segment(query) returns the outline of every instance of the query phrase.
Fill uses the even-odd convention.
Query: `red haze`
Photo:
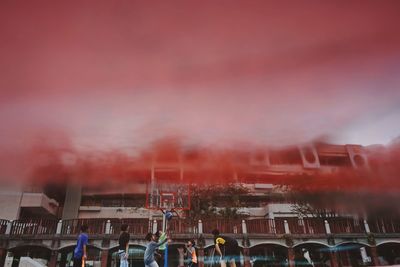
[[[306,142],[324,136],[334,136],[361,119],[376,118],[396,108],[400,102],[399,77],[400,36],[398,32],[400,3],[396,1],[378,2],[374,1],[335,3],[312,1],[307,4],[293,3],[206,1],[199,3],[178,1],[174,4],[129,1],[112,3],[104,1],[94,3],[70,2],[12,2],[0,2],[0,132],[1,179],[23,179],[34,176],[38,179],[63,179],[67,177],[94,183],[103,177],[112,176],[118,179],[129,179],[136,170],[134,166],[150,164],[145,154],[152,152],[151,144],[167,136],[178,136],[178,147],[196,147],[192,161],[199,163],[211,181],[247,170],[245,166],[235,164],[238,150],[267,145],[281,146]],[[204,176],[193,175],[195,181]]]

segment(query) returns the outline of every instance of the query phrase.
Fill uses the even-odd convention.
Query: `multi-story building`
[[[143,234],[161,227],[162,213],[155,209],[149,209],[149,198],[153,197],[152,192],[157,191],[156,197],[163,194],[156,190],[162,183],[187,184],[196,183],[196,187],[207,184],[218,184],[217,177],[221,178],[221,184],[236,184],[246,189],[235,205],[235,216],[200,216],[194,220],[185,216],[185,212],[180,212],[181,217],[170,221],[170,231],[175,235],[170,265],[182,265],[181,245],[189,238],[197,238],[199,255],[211,256],[213,246],[210,234],[214,227],[240,240],[243,254],[241,260],[244,265],[264,266],[293,265],[301,257],[315,266],[347,266],[392,264],[400,262],[400,224],[396,218],[371,218],[364,211],[354,214],[350,211],[336,212],[334,217],[323,217],[312,214],[300,214],[293,199],[286,197],[285,187],[297,179],[304,181],[308,177],[335,175],[344,170],[369,170],[369,149],[358,145],[336,145],[321,143],[315,143],[283,149],[257,149],[253,151],[230,151],[208,157],[195,150],[181,150],[167,156],[154,154],[149,162],[138,164],[133,163],[127,178],[122,181],[107,177],[97,184],[78,183],[65,185],[31,186],[4,188],[0,196],[1,211],[0,262],[16,267],[21,256],[28,256],[51,266],[67,266],[71,258],[76,236],[80,225],[89,224],[90,244],[88,265],[116,266],[116,245],[119,225],[123,222],[129,224],[132,236],[130,254],[131,262],[142,266]],[[179,205],[188,206],[190,201],[188,192],[166,192],[165,196],[172,195],[173,208]],[[214,200],[215,212],[232,205],[231,196],[223,195]],[[201,258],[201,265],[209,265],[209,257]],[[183,202],[178,204],[179,196]]]

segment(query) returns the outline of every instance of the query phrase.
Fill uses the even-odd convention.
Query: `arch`
[[[208,264],[206,265],[213,265],[214,263],[219,261],[216,258],[214,246],[216,245],[212,244],[211,244],[205,247],[204,248],[204,262]],[[236,263],[236,266],[238,266],[240,262],[240,266],[244,266],[243,250],[243,246],[239,246],[240,252],[239,250],[239,255],[235,255],[234,259]],[[229,265],[230,264],[226,265],[229,266]]]
[[[143,260],[146,247],[141,244],[133,244],[129,243],[129,255],[128,259],[129,265],[130,266],[144,267],[144,262]],[[118,256],[119,245],[115,245],[117,246],[110,247],[108,250],[108,257],[107,266],[119,266],[119,254]]]
[[[283,245],[269,242],[264,242],[266,243],[261,243],[251,247],[249,253],[250,259],[254,267],[258,267],[267,265],[268,266],[272,265],[273,266],[281,266],[285,265],[288,261],[288,247]]]
[[[367,243],[363,242],[356,241],[358,242],[352,241],[344,241],[340,243],[339,243],[334,246],[333,247],[335,248],[342,245],[351,244],[356,244],[364,246],[371,247],[371,245]]]
[[[379,243],[376,244],[376,247],[390,243],[399,244],[400,244],[400,240],[386,240],[384,241],[383,241]]]
[[[293,248],[294,248],[304,245],[311,244],[315,244],[319,245],[324,246],[327,248],[328,248],[332,247],[330,246],[329,245],[319,241],[304,241],[304,242],[294,245]]]
[[[52,251],[52,249],[47,246],[43,244],[31,244],[27,243],[25,244],[21,244],[11,248],[8,250],[12,256],[12,266],[18,266],[19,261],[21,257],[25,257],[25,256],[36,259],[38,261],[45,265],[49,262],[51,257]]]
[[[377,254],[380,265],[396,265],[400,264],[400,241],[392,242],[389,241],[382,243],[379,245],[377,245]]]
[[[73,254],[76,244],[72,245],[71,244],[58,248],[58,253],[57,262],[58,266],[66,266],[66,264],[72,260]],[[101,253],[102,249],[97,246],[92,244],[88,244],[87,247],[87,262],[94,262],[92,263],[99,262],[100,264],[101,257]]]
[[[129,246],[134,246],[143,247],[145,250],[146,246],[145,245],[136,243],[129,243]],[[116,245],[109,247],[108,250],[113,250],[118,249],[119,245]]]
[[[316,241],[308,241],[294,246],[294,260],[296,265],[309,266],[311,265],[315,267],[323,267],[331,264],[331,250],[333,249],[326,244]]]
[[[267,242],[262,242],[252,246],[250,246],[250,249],[257,246],[264,245],[276,245],[281,246],[287,248],[289,247],[285,244],[284,244],[277,242],[271,241],[273,242],[269,241]]]
[[[366,244],[362,242],[356,242],[346,241],[348,242],[343,242],[335,246],[334,249],[336,251],[338,262],[340,266],[362,266],[367,263],[371,263],[372,254],[370,245]]]
[[[17,244],[14,246],[9,247],[8,250],[12,250],[16,248],[28,246],[35,247],[41,247],[47,249],[51,250],[50,251],[54,250],[52,248],[45,244],[41,243],[36,243],[24,242],[26,243],[21,243]]]
[[[67,244],[63,246],[61,246],[57,249],[58,251],[68,249],[70,248],[74,249],[76,245],[76,242],[72,244]],[[93,244],[89,244],[86,246],[91,247],[92,247],[96,249],[102,250],[102,248],[97,245]]]

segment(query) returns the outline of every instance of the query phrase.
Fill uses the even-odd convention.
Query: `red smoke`
[[[0,3],[0,32],[3,40],[0,44],[0,175],[3,180],[29,180],[35,183],[53,181],[79,181],[96,186],[100,181],[147,180],[154,155],[158,155],[160,162],[185,159],[185,180],[192,182],[226,182],[250,179],[246,174],[250,168],[246,161],[247,155],[265,145],[283,146],[311,141],[322,136],[335,136],[360,120],[377,120],[398,106],[400,100],[398,66],[400,46],[398,2],[347,2],[343,5],[315,1],[309,4],[256,2],[250,3],[204,1],[200,4],[186,1],[172,3],[125,2],[113,3],[98,1],[94,3],[71,2],[25,3],[13,1]],[[398,182],[392,178],[395,169],[386,174],[386,165],[396,168],[397,152],[384,152],[373,163],[371,172],[383,177],[374,188],[367,182],[371,174],[347,172],[336,176],[285,177],[261,176],[257,178],[313,191],[344,187],[351,191],[366,187],[370,190],[382,190]],[[179,178],[177,173],[169,171],[161,175],[175,180]],[[180,137],[171,142],[156,141],[171,135]],[[343,185],[343,176],[348,177]]]
[[[249,183],[260,182],[286,186],[295,191],[302,192],[357,192],[384,193],[389,191],[397,192],[400,187],[400,182],[397,176],[400,170],[398,163],[400,158],[400,147],[397,142],[387,147],[383,146],[368,148],[369,166],[361,169],[355,169],[351,166],[339,168],[335,173],[325,174],[318,170],[291,173],[288,168],[287,173],[275,174],[266,167],[255,166],[252,161],[257,154],[266,150],[262,147],[243,147],[239,146],[235,149],[226,149],[183,145],[182,140],[177,138],[166,138],[158,141],[134,155],[118,151],[100,151],[82,152],[67,146],[63,147],[41,146],[35,145],[29,154],[23,157],[31,164],[27,168],[28,183],[36,184],[78,182],[88,186],[97,186],[110,183],[150,183],[151,169],[154,168],[157,181],[175,183],[216,184],[239,182]],[[283,149],[277,149],[275,153],[280,153],[282,158],[286,156]]]

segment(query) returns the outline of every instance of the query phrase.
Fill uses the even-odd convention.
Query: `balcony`
[[[372,234],[383,236],[387,235],[400,234],[400,220],[386,220],[380,219],[377,221],[347,218],[332,218],[325,220],[318,218],[277,218],[273,219],[257,218],[243,220],[239,219],[205,219],[200,221],[196,221],[184,219],[174,219],[170,221],[169,226],[170,233],[176,235],[188,235],[192,236],[198,234],[211,235],[211,231],[216,228],[225,234],[240,235],[281,237],[288,234],[298,236],[306,236],[310,237],[336,235],[356,235],[365,236]],[[89,234],[94,235],[118,235],[120,224],[128,224],[132,235],[143,236],[148,232],[157,229],[161,229],[162,220],[136,219],[111,219],[103,218],[101,219],[77,219],[60,221],[53,219],[28,219],[12,221],[0,220],[0,236],[10,236],[33,235],[37,236],[44,235],[74,236],[79,233],[81,225],[89,225]]]
[[[53,199],[48,198],[45,194],[41,193],[23,193],[23,194],[20,206],[23,212],[27,212],[29,214],[39,216],[56,216],[57,214],[58,209],[59,205],[58,202]]]

